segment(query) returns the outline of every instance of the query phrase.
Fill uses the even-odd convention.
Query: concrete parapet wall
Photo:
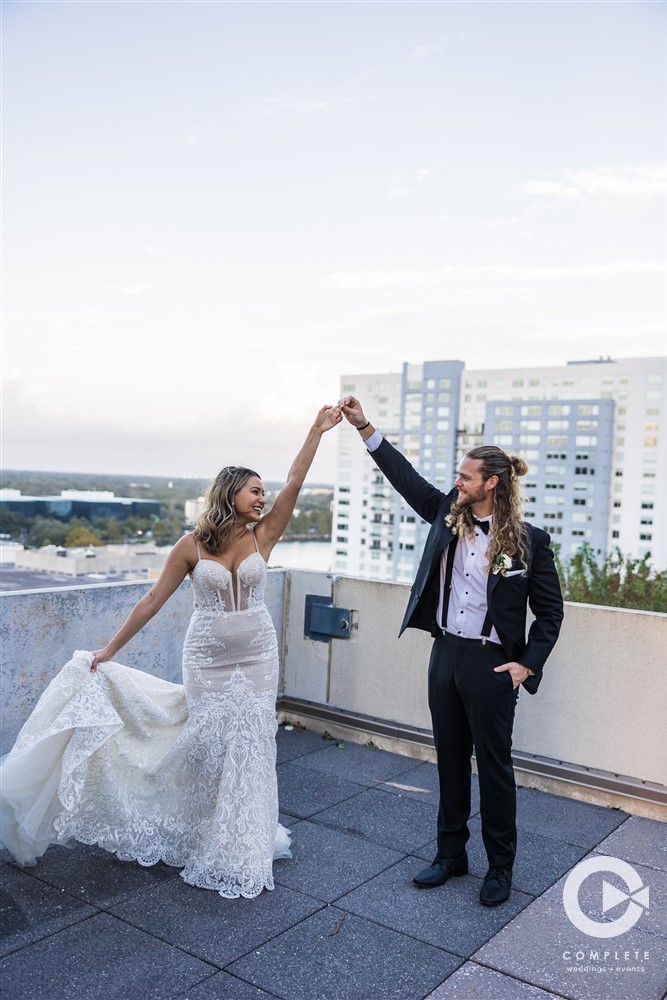
[[[521,690],[514,732],[515,750],[667,786],[667,740],[664,733],[667,714],[667,671],[664,664],[667,647],[667,615],[567,603],[561,637],[546,665],[542,685],[534,697]],[[303,621],[304,589],[294,585],[294,572],[287,610],[290,638],[284,681],[284,694],[289,697],[321,701],[330,706],[420,728],[431,729],[427,698],[427,668],[432,641],[429,635],[409,628],[399,640],[397,636],[409,595],[409,586],[312,573],[330,586],[313,592],[330,593],[335,606],[352,610],[351,639],[334,639],[327,645],[303,637],[296,624]]]
[[[664,721],[667,716],[667,615],[568,604],[560,640],[545,668],[544,680],[536,697],[522,692],[516,712],[515,750],[667,786],[667,744]],[[280,689],[284,696],[428,731],[427,668],[432,639],[427,634],[409,629],[399,641],[397,635],[409,594],[408,586],[304,571],[271,570],[266,598],[282,647]],[[97,649],[114,633],[149,584],[141,582],[63,588],[2,595],[2,753],[7,751],[45,686],[76,649]],[[190,585],[186,581],[163,609],[123,651],[119,660],[174,681],[180,681],[182,644],[192,608]],[[351,638],[321,642],[303,635],[306,594],[329,596],[335,606],[351,610]]]

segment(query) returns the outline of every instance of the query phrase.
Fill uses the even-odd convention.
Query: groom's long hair
[[[520,478],[528,472],[528,466],[522,458],[508,454],[495,445],[484,445],[467,452],[465,457],[482,462],[480,470],[483,481],[487,481],[492,476],[498,476],[498,482],[493,492],[493,528],[487,553],[488,567],[492,566],[497,556],[505,554],[518,560],[527,569],[528,542],[523,514]],[[450,511],[452,528],[458,535],[467,533],[474,536],[474,521],[471,506],[454,503]]]
[[[235,494],[253,477],[262,478],[254,471],[246,467],[228,466],[222,469],[206,488],[204,509],[196,520],[193,532],[194,537],[203,543],[208,551],[215,555],[220,555],[225,551],[232,537],[237,518],[233,502]]]

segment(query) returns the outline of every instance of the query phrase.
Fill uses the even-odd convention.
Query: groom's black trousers
[[[500,644],[461,639],[448,634],[436,636],[430,657],[428,689],[439,775],[440,801],[437,829],[438,857],[455,857],[463,851],[469,837],[468,821],[471,808],[471,757],[474,746],[479,780],[482,835],[490,866],[512,867],[516,851],[516,789],[511,754],[513,721],[517,697],[509,671],[495,673],[493,668],[508,661]]]

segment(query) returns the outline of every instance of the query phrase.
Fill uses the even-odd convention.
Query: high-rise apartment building
[[[402,372],[342,376],[341,395],[351,393],[360,399],[369,418],[406,456],[425,478],[446,491],[452,487],[459,458],[477,444],[493,443],[526,459],[530,470],[523,483],[527,519],[549,531],[565,562],[584,541],[604,555],[615,547],[636,558],[649,552],[655,569],[667,567],[665,441],[665,358],[651,358],[571,362],[561,367],[467,370],[461,361],[428,361],[420,365],[404,364]],[[333,571],[395,582],[412,582],[429,527],[395,493],[369,458],[356,432],[347,424],[340,429],[333,521]]]

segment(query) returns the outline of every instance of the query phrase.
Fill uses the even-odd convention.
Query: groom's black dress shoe
[[[506,901],[510,896],[512,877],[512,868],[490,867],[484,880],[480,893],[480,903],[484,906],[490,907],[499,905]]]
[[[468,873],[468,859],[465,851],[455,858],[435,858],[431,866],[419,872],[413,879],[414,884],[421,888],[429,888],[441,886],[452,876],[461,876]]]

